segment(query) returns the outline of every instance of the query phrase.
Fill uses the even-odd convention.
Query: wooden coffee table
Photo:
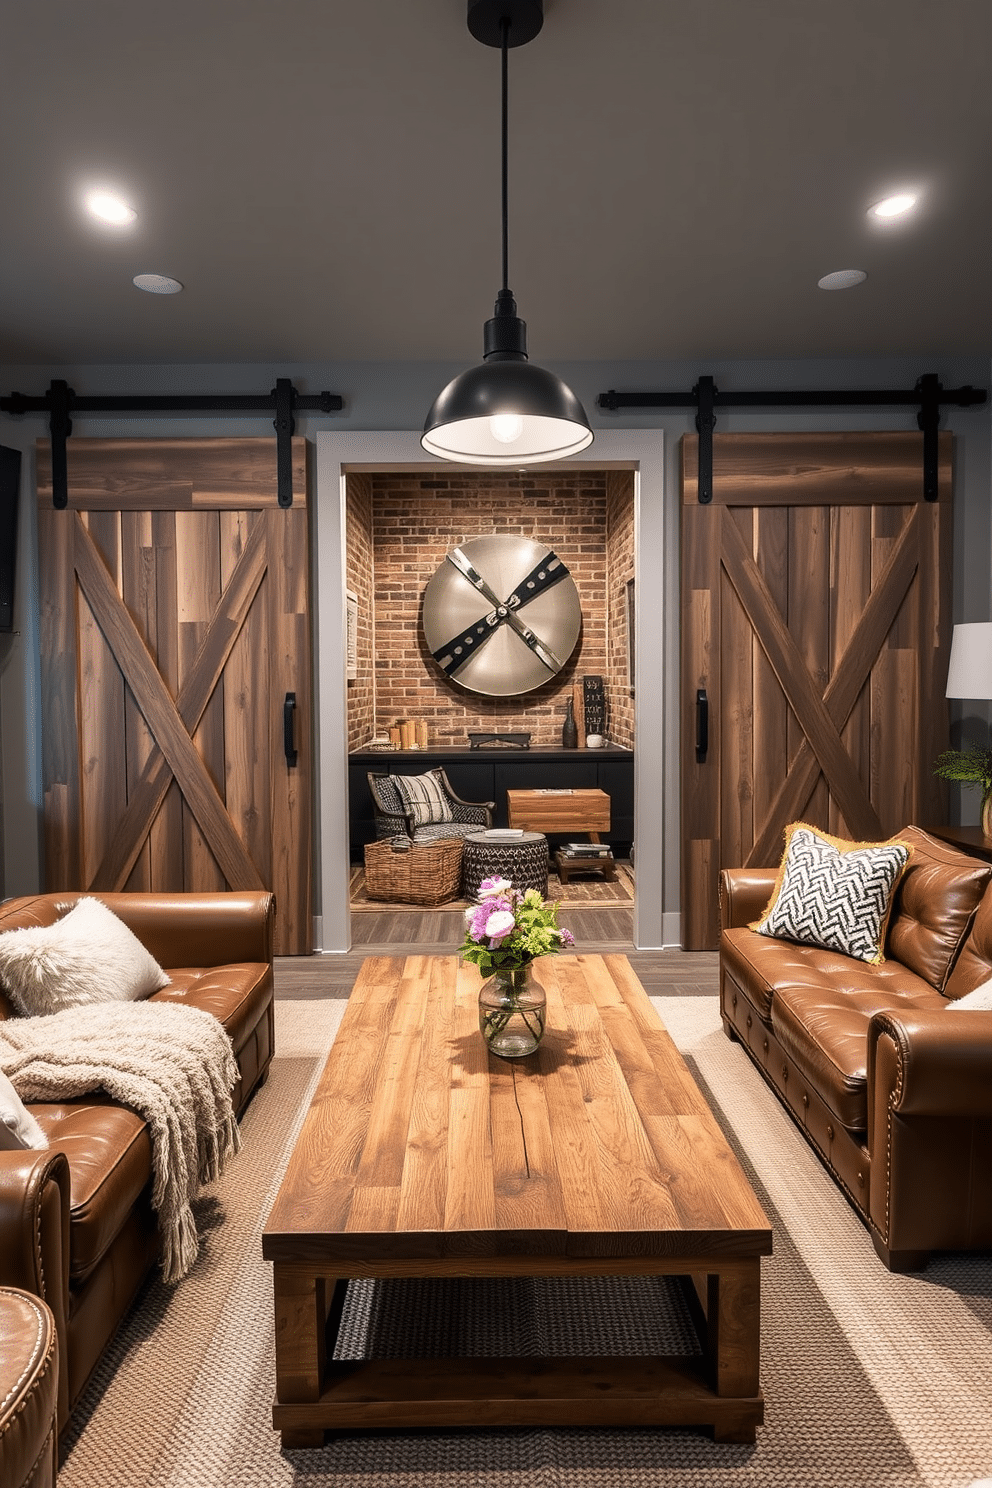
[[[272,1419],[285,1447],[319,1446],[327,1429],[570,1425],[709,1426],[717,1440],[753,1442],[765,1408],[759,1386],[760,1257],[772,1251],[771,1229],[745,1176],[625,957],[572,955],[543,958],[536,967],[548,995],[548,1030],[537,1054],[519,1062],[489,1056],[477,1028],[478,971],[454,957],[366,959],[265,1228],[262,1253],[274,1264],[277,1387]],[[694,1284],[701,1324],[702,1356],[332,1360],[348,1278],[597,1275],[687,1275]]]

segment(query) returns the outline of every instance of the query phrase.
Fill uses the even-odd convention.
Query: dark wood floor
[[[421,954],[454,954],[463,937],[464,918],[460,910],[426,910],[421,913],[405,910],[401,915],[385,909],[381,912],[366,912],[352,917],[353,948],[348,954],[277,958],[275,979],[276,997],[292,999],[348,997],[362,961],[368,956],[399,956]],[[718,991],[718,957],[716,952],[640,951],[633,947],[633,911],[624,907],[568,909],[561,912],[560,923],[575,935],[578,951],[626,954],[646,990],[653,995],[716,995]]]

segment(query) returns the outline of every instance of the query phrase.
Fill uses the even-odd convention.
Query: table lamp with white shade
[[[946,693],[947,698],[975,700],[992,700],[992,622],[957,624],[953,629]],[[935,773],[942,778],[966,784],[978,784],[982,787],[981,825],[984,835],[992,837],[992,743],[985,746],[975,746],[967,750],[947,751],[939,756],[935,766]]]

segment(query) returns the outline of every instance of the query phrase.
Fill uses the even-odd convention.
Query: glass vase
[[[984,794],[981,806],[981,815],[980,819],[982,832],[987,837],[992,837],[992,787]]]
[[[505,1058],[516,1058],[528,1055],[536,1050],[544,1033],[546,1016],[546,993],[534,976],[531,963],[520,968],[500,970],[483,981],[479,996],[479,1024],[484,1041],[491,1052]]]

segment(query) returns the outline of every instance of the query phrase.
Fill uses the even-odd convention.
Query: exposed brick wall
[[[607,476],[607,510],[608,638],[607,696],[610,734],[612,741],[632,748],[634,743],[634,702],[627,684],[628,627],[627,606],[627,585],[634,575],[634,477],[631,471],[608,471]]]
[[[367,474],[358,473],[348,476],[346,511],[346,585],[358,596],[358,678],[347,682],[348,749],[353,750],[368,742],[375,732],[375,673],[373,665],[374,645],[374,602],[371,480]]]
[[[559,744],[567,699],[574,680],[585,674],[602,674],[612,695],[625,679],[625,658],[620,678],[611,678],[608,660],[608,488],[606,472],[452,473],[381,472],[369,476],[375,628],[375,732],[384,733],[401,718],[426,720],[430,744],[466,744],[468,730],[528,730],[535,744]],[[428,653],[420,619],[423,590],[451,547],[489,533],[517,533],[551,545],[569,567],[579,593],[583,617],[579,643],[560,674],[540,688],[521,696],[491,699],[469,692],[442,674]],[[622,501],[617,500],[615,547],[622,550]],[[349,745],[363,741],[357,721],[349,719]],[[349,493],[349,528],[353,510]]]

